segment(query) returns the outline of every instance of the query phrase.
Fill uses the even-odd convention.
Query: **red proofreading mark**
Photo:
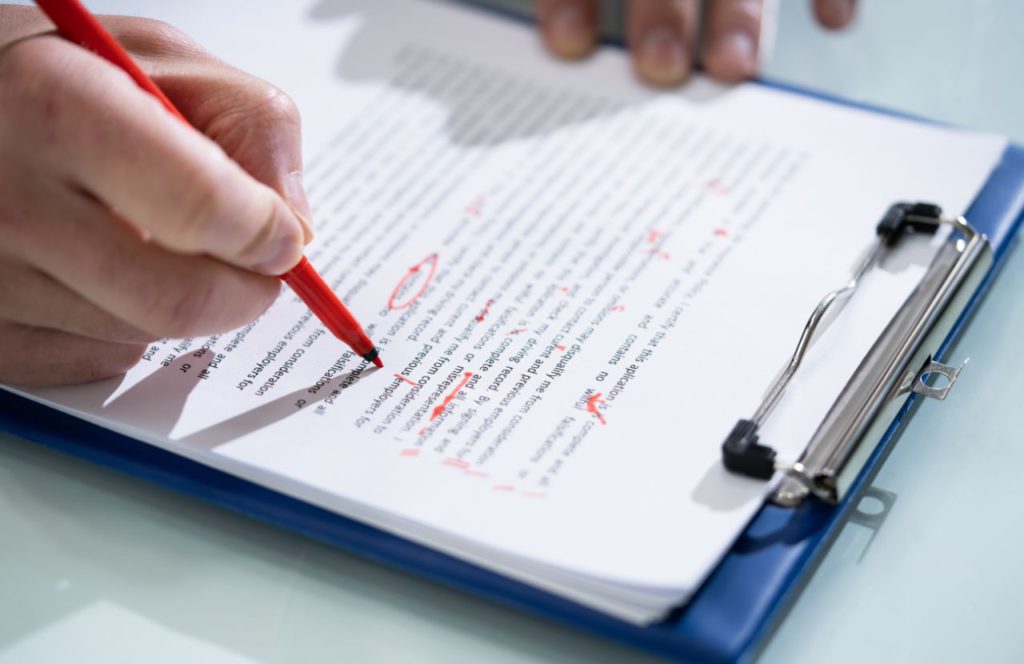
[[[492,489],[496,491],[507,492],[515,492],[515,487],[511,485],[495,485]]]
[[[645,252],[658,258],[664,261],[670,260],[671,256],[668,252],[663,251],[651,248]]]
[[[726,229],[722,228],[716,228],[713,232],[714,235],[720,237],[725,237],[729,235],[729,233]]]
[[[507,333],[507,336],[511,336],[520,334],[524,332],[528,331],[528,328],[517,328],[512,330]]]
[[[567,348],[567,346],[563,344],[556,344],[555,347],[560,351],[565,351]]]
[[[407,457],[414,457],[419,455],[419,449],[409,448],[411,449],[404,449],[400,451],[400,456]]]
[[[717,179],[709,180],[706,185],[708,189],[720,195],[724,195],[728,193],[728,187],[724,183]]]
[[[557,288],[559,289],[558,290],[563,293],[568,293],[571,289],[567,286],[561,286]]]
[[[477,217],[481,216],[481,212],[485,199],[485,195],[480,194],[467,205],[465,209],[465,214],[469,216]]]
[[[469,468],[470,464],[463,460],[455,458],[446,458],[443,462],[442,461],[443,465],[460,469],[465,469]]]
[[[395,287],[390,296],[387,305],[389,309],[396,310],[409,307],[421,297],[431,282],[437,269],[439,256],[435,253],[428,256],[418,263],[410,268]],[[415,278],[421,276],[422,269],[427,267],[426,273],[414,294],[400,301],[406,290],[410,290],[415,284]]]
[[[481,478],[485,478],[489,476],[489,474],[484,472],[473,470],[468,469],[464,470],[464,474],[468,476]]]
[[[468,382],[473,375],[473,372],[465,372],[462,379],[449,394],[445,396],[441,404],[438,405],[433,411],[430,418],[431,421],[440,416],[448,405],[455,399],[457,395]]]
[[[601,424],[605,426],[606,421],[602,413],[598,410],[597,405],[606,403],[601,399],[602,393],[596,393],[588,398],[586,406],[588,412],[596,415]]]
[[[424,427],[418,432],[418,435],[422,437],[423,436],[427,433],[427,429],[428,428]]]
[[[615,312],[619,312],[624,311],[625,308],[624,305],[615,305],[609,308],[609,310]]]
[[[647,238],[647,242],[651,244],[657,243],[663,236],[661,232],[655,229],[651,229],[648,234]]]
[[[489,311],[490,307],[493,303],[493,299],[488,299],[484,307],[480,313],[475,318],[476,322],[480,322],[484,321]]]
[[[395,377],[409,384],[410,385],[415,386],[418,384],[407,377],[397,373],[393,376]]]

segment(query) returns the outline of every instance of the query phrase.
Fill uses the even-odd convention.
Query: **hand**
[[[0,6],[0,381],[31,385],[88,381],[121,373],[138,361],[146,344],[154,339],[206,335],[225,331],[254,319],[275,300],[280,282],[271,276],[285,272],[300,259],[303,243],[311,238],[308,206],[302,189],[299,118],[293,103],[280,91],[221,62],[169,25],[144,19],[108,16],[103,22],[199,131],[176,120],[124,73],[98,57],[49,33],[53,26],[33,8]]]
[[[695,52],[700,25],[705,27],[699,60],[712,78],[730,82],[743,80],[756,75],[758,46],[764,0],[707,0],[705,4],[706,17],[698,16],[699,0],[626,0],[626,38],[636,73],[643,81],[658,86],[675,86],[686,80],[698,58]],[[545,44],[556,55],[571,59],[586,56],[596,45],[598,25],[598,0],[537,0],[538,19]],[[848,24],[853,16],[856,0],[810,0],[819,22],[828,29],[839,29]]]

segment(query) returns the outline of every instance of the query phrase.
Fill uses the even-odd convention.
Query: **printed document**
[[[295,96],[305,118],[306,180],[318,231],[308,256],[380,346],[385,369],[375,369],[334,339],[287,288],[260,320],[220,336],[156,341],[128,375],[90,385],[22,391],[26,395],[138,439],[424,544],[631,622],[648,624],[688,599],[764,502],[766,483],[729,475],[720,464],[720,445],[738,418],[750,416],[787,360],[811,310],[825,292],[842,284],[873,239],[875,222],[895,200],[930,200],[957,214],[966,210],[1005,149],[998,138],[890,118],[755,84],[720,87],[700,78],[673,93],[648,90],[631,78],[626,52],[609,46],[586,63],[558,63],[545,55],[531,26],[462,6],[419,1],[322,0],[311,4],[266,2],[266,11],[235,12],[229,2],[164,9],[173,20],[232,63],[263,76]],[[890,261],[873,274],[807,357],[807,369],[764,432],[785,456],[797,456],[851,373],[923,273],[937,241],[924,242],[925,260]]]

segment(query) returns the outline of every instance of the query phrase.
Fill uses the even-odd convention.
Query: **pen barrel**
[[[302,257],[298,264],[280,277],[300,298],[321,321],[330,332],[353,349],[358,355],[364,355],[372,351],[374,346],[371,340],[366,336],[358,322],[328,285],[312,266],[306,257]]]
[[[167,111],[186,124],[189,124],[187,120],[152,80],[147,76],[103,25],[77,0],[36,0],[36,4],[54,23],[59,34],[67,40],[77,44],[98,55],[127,73],[139,87],[158,99]]]

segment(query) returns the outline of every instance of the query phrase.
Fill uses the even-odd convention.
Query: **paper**
[[[329,335],[289,291],[255,324],[214,338],[162,341],[123,379],[76,387],[32,391],[29,395],[154,444],[555,591],[628,621],[650,622],[689,596],[760,505],[766,485],[724,473],[719,445],[738,418],[750,415],[789,355],[810,310],[825,291],[845,281],[883,211],[895,200],[930,200],[958,213],[966,208],[1002,152],[1003,140],[878,117],[750,84],[724,90],[699,79],[680,94],[651,93],[631,81],[623,53],[609,49],[584,66],[547,61],[529,28],[462,8],[415,2],[320,2],[303,15],[277,4],[232,20],[268,21],[279,14],[278,32],[304,48],[288,53],[293,68],[258,49],[222,40],[240,66],[260,72],[292,72],[279,86],[294,87],[303,112],[308,112],[306,181],[319,231],[308,255],[381,346],[385,370],[374,370]],[[813,384],[799,382],[773,431],[792,454],[799,450],[875,337],[921,275],[918,264],[871,277],[886,296],[857,300],[857,334],[834,332],[843,343],[816,347],[808,358]]]

